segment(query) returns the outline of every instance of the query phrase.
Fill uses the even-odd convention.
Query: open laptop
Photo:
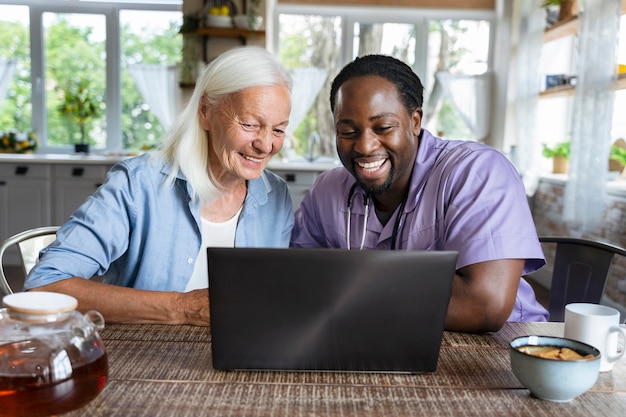
[[[455,268],[457,251],[352,251],[340,249],[307,249],[207,248],[213,367],[220,370],[282,370],[305,371],[392,372],[416,373],[436,370]]]

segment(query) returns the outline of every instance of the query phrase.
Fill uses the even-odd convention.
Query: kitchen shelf
[[[192,35],[207,38],[213,37],[230,38],[238,39],[244,46],[247,43],[248,39],[260,38],[264,38],[266,34],[265,30],[254,30],[234,28],[208,27],[202,27],[191,33],[184,34],[187,36]],[[195,87],[195,83],[184,83],[180,82],[179,87],[187,89],[191,89]],[[205,47],[203,41],[203,53],[205,53]],[[203,60],[206,62],[206,56],[203,56]]]
[[[247,29],[231,28],[205,27],[198,29],[195,34],[200,36],[215,37],[225,37],[238,38],[244,42],[249,38],[260,37],[264,37],[266,33],[265,30],[261,30],[255,31]]]
[[[567,85],[550,88],[540,93],[540,98],[551,98],[573,96],[575,95],[575,86]],[[622,90],[626,89],[626,74],[619,74],[616,85],[615,90]]]
[[[565,21],[558,22],[544,31],[544,43],[556,40],[561,38],[578,34],[579,28],[579,20],[577,16]],[[550,88],[540,93],[540,98],[544,98],[567,97],[575,95],[575,86],[566,85]],[[615,88],[615,90],[622,90],[626,89],[626,74],[619,74]],[[622,0],[621,12],[622,16],[626,14],[626,0]]]
[[[577,17],[572,18],[564,21],[558,22],[544,31],[544,42],[548,42],[568,36],[577,34],[579,27],[579,21]]]
[[[544,42],[548,42],[568,36],[577,34],[579,30],[579,20],[577,17],[573,17],[573,18],[560,22],[555,23],[554,25],[548,28],[544,32]],[[621,14],[623,15],[626,14],[626,0],[622,0]]]

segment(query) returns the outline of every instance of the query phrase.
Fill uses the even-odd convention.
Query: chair
[[[5,252],[15,244],[18,248],[23,268],[24,274],[27,275],[28,273],[37,262],[39,251],[51,243],[55,239],[58,226],[51,226],[47,227],[43,227],[27,230],[10,237],[5,240],[0,247],[0,291],[3,295],[7,295],[13,293],[5,274],[3,262]]]
[[[581,302],[600,303],[609,274],[610,268],[615,254],[626,256],[626,249],[615,245],[580,238],[566,237],[539,237],[541,243],[556,243],[556,247],[549,300],[550,321],[563,321],[565,305],[574,302]]]

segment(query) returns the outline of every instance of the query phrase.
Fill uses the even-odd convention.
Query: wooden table
[[[274,417],[329,416],[499,416],[626,416],[626,360],[616,363],[611,372],[602,373],[592,389],[569,403],[553,403],[531,397],[511,372],[507,343],[514,337],[529,334],[562,336],[563,323],[509,323],[498,333],[479,335],[445,332],[437,372],[416,375],[304,372],[251,372],[215,371],[211,367],[210,336],[206,328],[186,326],[138,325],[109,325],[102,332],[109,359],[109,381],[101,394],[84,408],[70,413],[66,416],[177,416],[270,416]]]

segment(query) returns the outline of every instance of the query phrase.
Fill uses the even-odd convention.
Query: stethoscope
[[[351,231],[351,223],[352,205],[357,184],[355,181],[348,194],[347,205],[346,241],[347,249],[351,249],[350,239]],[[408,195],[407,191],[400,205],[394,225],[391,238],[391,250],[396,249],[396,243],[401,221],[402,215],[404,211]],[[371,198],[369,194],[365,193],[363,198],[363,202],[365,211],[362,229],[362,235],[359,250],[363,250],[365,241],[369,211],[370,202]]]

